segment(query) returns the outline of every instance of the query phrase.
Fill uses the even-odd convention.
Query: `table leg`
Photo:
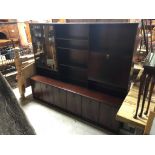
[[[143,90],[145,83],[146,78],[146,74],[147,73],[143,72],[140,78],[140,85],[138,94],[138,98],[137,103],[136,112],[134,116],[135,120],[137,118],[139,106],[140,101],[141,97],[142,93],[143,95]]]
[[[146,98],[148,93],[148,89],[151,78],[151,75],[148,75],[146,79],[144,90],[144,92],[142,104],[141,110],[139,116],[140,117],[142,117],[143,112]]]
[[[149,110],[151,99],[154,87],[155,83],[155,81],[154,77],[153,77],[150,88],[149,95],[147,108],[144,114],[147,115]]]

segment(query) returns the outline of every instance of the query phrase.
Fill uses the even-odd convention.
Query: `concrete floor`
[[[32,94],[31,87],[28,87],[26,90],[26,97],[27,99],[22,103],[20,103],[20,104],[26,115],[29,121],[34,128],[36,132],[37,135],[84,135],[108,135],[113,134],[113,133],[93,125],[93,124],[86,122],[79,118],[70,114],[64,112],[58,109],[51,106],[46,105],[39,101],[33,99]],[[19,93],[17,88],[13,89],[13,90],[18,100],[19,100]]]

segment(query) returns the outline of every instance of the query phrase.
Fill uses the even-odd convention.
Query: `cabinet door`
[[[53,88],[53,92],[54,100],[53,104],[58,106],[59,104],[60,106],[60,100],[59,93],[59,89],[55,87],[51,87]]]
[[[89,59],[91,63],[89,63],[89,68],[88,75],[90,80],[92,80],[100,82],[104,84],[112,85],[119,88],[127,88],[128,86],[129,77],[132,61],[132,57],[134,50],[134,46],[137,29],[137,24],[92,24],[90,30],[90,55]]]
[[[91,52],[90,57],[90,61],[91,63],[89,64],[88,75],[89,80],[100,82],[104,84],[112,85],[116,87],[127,88],[129,79],[130,69],[129,69],[131,64],[128,60],[132,58],[127,57],[122,58],[118,56],[112,55],[103,51],[101,52]]]
[[[87,119],[95,122],[98,122],[99,108],[99,102],[96,101],[85,97],[82,97],[82,116]]]
[[[59,97],[60,103],[59,101],[58,106],[64,109],[66,109],[67,99],[67,92],[61,89],[59,91]]]
[[[42,95],[42,100],[48,103],[53,103],[53,93],[52,89],[50,85],[41,83]]]
[[[41,88],[42,92],[41,97],[42,100],[48,102],[48,98],[47,85],[43,83],[40,83]]]
[[[112,130],[117,131],[118,131],[120,123],[117,121],[116,120],[116,116],[118,109],[118,108],[107,105],[103,103],[100,104],[99,117],[99,124],[100,124]]]
[[[41,89],[40,82],[38,82],[32,81],[32,88],[33,96],[38,99],[41,99],[42,92]]]
[[[55,100],[54,102],[54,92],[53,87],[49,85],[48,87],[49,97],[49,103],[54,104]]]
[[[70,92],[67,92],[67,110],[75,114],[80,115],[81,115],[81,96]]]

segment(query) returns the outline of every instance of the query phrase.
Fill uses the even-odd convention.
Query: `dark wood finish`
[[[136,112],[134,116],[135,120],[137,117],[140,104],[141,96],[143,93],[144,83],[145,85],[146,74],[144,71],[140,78],[140,84],[139,88],[138,97],[136,109]]]
[[[47,85],[45,85],[42,83],[40,83],[41,91],[42,92],[40,96],[40,98],[44,101],[48,102],[48,94]]]
[[[48,84],[49,88],[49,102],[48,103],[54,104],[55,103],[54,92],[53,87],[52,87],[49,85]]]
[[[82,117],[83,117],[89,120],[96,122],[98,122],[99,110],[99,104],[101,104],[97,101],[90,99],[91,98],[82,97]]]
[[[131,57],[132,59],[135,43],[135,38],[137,31],[137,25],[123,24],[95,24],[90,26],[90,52],[89,61],[92,63],[89,63],[88,79],[96,82],[95,86],[92,88],[97,88],[101,90],[106,90],[109,94],[111,90],[111,93],[116,94],[116,93],[121,96],[125,96],[127,94],[130,78],[129,80],[130,75],[130,71],[132,64]],[[90,81],[90,85],[91,87],[91,83]]]
[[[30,24],[32,37],[32,41],[34,49],[36,65],[37,69],[37,74],[43,75],[54,78],[62,80],[62,81],[71,83],[86,87],[90,89],[94,89],[105,92],[112,95],[118,96],[124,98],[128,91],[130,84],[130,77],[132,65],[132,60],[135,44],[138,24],[124,23],[115,23],[111,24],[105,23],[91,23],[79,24],[75,23],[57,24],[46,24],[34,23]],[[48,54],[50,51],[47,45],[48,35],[49,34],[48,27],[53,25],[53,31],[52,35],[55,41],[56,57],[57,57],[56,62],[58,65],[58,70],[55,72],[48,66],[46,61]],[[41,53],[38,53],[38,45],[39,44]]]
[[[72,66],[78,66],[82,68],[83,66],[83,68],[87,68],[88,60],[88,51],[86,50],[73,49],[65,48],[57,48],[58,55],[59,59],[59,63],[62,64]]]
[[[53,104],[59,106],[60,104],[59,90],[58,88],[54,87],[52,87],[53,91],[54,100]]]
[[[71,112],[78,115],[81,115],[81,96],[74,93],[68,92],[67,93],[67,105],[66,109]]]
[[[40,82],[33,82],[32,85],[32,89],[33,97],[36,98],[41,99],[42,92],[40,84]]]
[[[144,90],[143,98],[142,103],[141,110],[139,114],[139,117],[142,117],[143,112],[146,98],[148,93],[149,84],[150,84],[151,77],[149,74],[146,78]]]
[[[113,130],[118,131],[119,124],[115,119],[115,115],[128,91],[130,84],[130,77],[133,55],[138,24],[131,24],[127,23],[121,24],[104,24],[102,23],[98,24],[94,23],[84,24],[42,24],[30,24],[33,45],[35,56],[37,75],[31,78],[32,83],[36,83],[41,83],[41,89],[42,95],[38,96],[38,98],[49,103],[59,107],[79,116]],[[48,41],[49,34],[53,36],[56,52],[56,62],[58,65],[58,69],[54,70],[47,65],[47,59],[50,51]],[[53,32],[48,31],[48,26],[53,26]],[[51,77],[52,79],[44,77],[46,76]],[[114,95],[120,96],[116,98]],[[53,79],[55,79],[61,80],[59,81]],[[37,91],[33,91],[34,94]],[[31,85],[34,87],[34,84]]]
[[[145,112],[144,113],[146,116],[148,114],[150,106],[151,99],[153,92],[153,91],[155,84],[155,78],[153,76],[151,83],[149,94],[148,100],[148,104]]]
[[[123,100],[124,99],[117,98],[119,97],[115,97],[102,93],[103,92],[94,91],[89,89],[74,85],[67,83],[65,83],[61,81],[56,80],[46,77],[38,75],[36,75],[32,77],[31,80],[35,81],[39,81],[39,82],[53,86],[63,90],[75,93],[83,96],[88,97],[91,99],[96,100],[100,102],[104,101],[107,104],[109,104],[113,106],[118,107],[120,106]]]
[[[100,92],[94,91],[78,86],[51,79],[46,77],[36,75],[31,78],[31,82],[33,94],[34,97],[41,100],[53,105],[60,107],[60,108],[77,115],[85,119],[86,120],[90,121],[107,128],[114,131],[118,131],[119,127],[119,123],[115,119],[116,114],[120,106],[123,101],[122,99],[108,95],[105,94]]]
[[[118,111],[118,108],[109,106],[109,105],[104,104],[100,104],[99,111],[99,122],[98,120],[99,124],[100,124],[110,129],[114,129],[116,132],[119,128],[120,124],[120,122],[116,121],[116,115]]]
[[[60,104],[58,106],[64,109],[66,109],[67,105],[67,92],[65,90],[59,89],[59,90]]]
[[[60,38],[73,39],[79,39],[83,40],[81,39],[85,40],[88,39],[89,35],[89,24],[55,24],[56,36],[56,38]]]

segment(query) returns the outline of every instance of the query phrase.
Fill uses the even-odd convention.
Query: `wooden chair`
[[[28,80],[31,76],[36,74],[35,67],[35,66],[34,62],[27,64],[29,65],[24,66],[21,59],[20,60],[19,52],[19,48],[15,48],[15,64],[17,71],[17,75],[18,87],[20,95],[20,99],[22,100],[25,99],[25,89],[27,84],[26,84]]]

